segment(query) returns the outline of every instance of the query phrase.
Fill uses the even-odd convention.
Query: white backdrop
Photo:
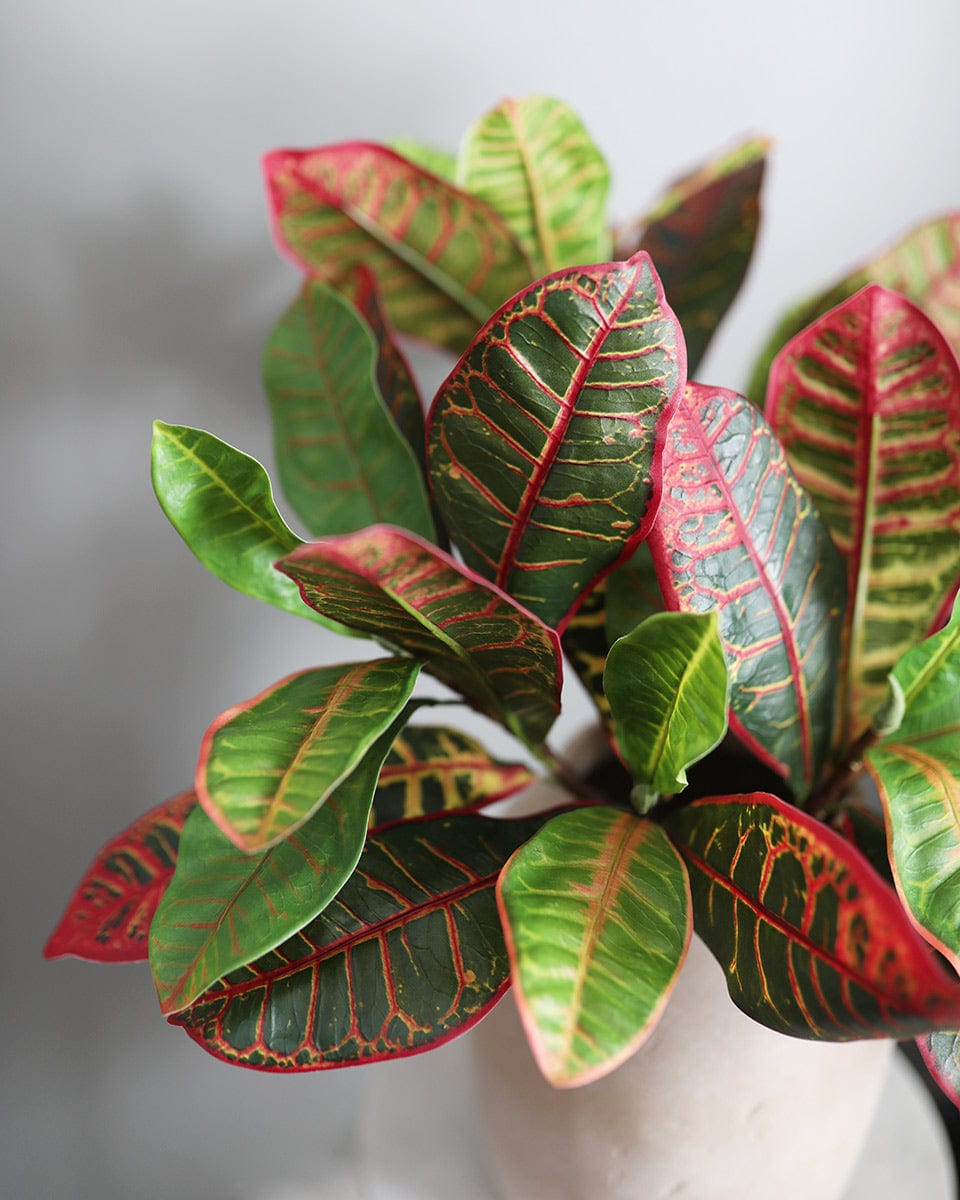
[[[13,1200],[267,1200],[320,1177],[317,1195],[343,1200],[345,1183],[335,1174],[378,1068],[285,1080],[228,1069],[210,1059],[160,1019],[146,969],[40,962],[40,947],[88,860],[125,822],[190,782],[200,733],[216,713],[287,672],[343,653],[315,629],[236,594],[206,575],[169,528],[152,498],[147,471],[152,418],[203,426],[269,461],[258,361],[264,335],[296,287],[295,271],[275,254],[267,230],[257,160],[268,147],[406,134],[452,148],[466,124],[504,95],[551,92],[579,111],[615,169],[614,213],[623,218],[644,206],[667,180],[747,133],[768,132],[777,142],[765,200],[765,229],[747,287],[699,376],[736,387],[776,315],[791,301],[887,243],[923,217],[960,204],[960,9],[955,0],[810,0],[802,6],[731,0],[502,2],[271,0],[113,0],[8,0],[0,9],[0,147],[3,157],[0,327],[3,715],[6,832],[0,844],[3,930],[0,1194]]]

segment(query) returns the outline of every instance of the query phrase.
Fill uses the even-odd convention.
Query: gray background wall
[[[3,164],[0,321],[3,767],[0,1194],[6,1198],[255,1200],[291,1195],[345,1151],[380,1068],[287,1080],[228,1070],[160,1020],[146,969],[40,962],[40,947],[89,858],[132,817],[189,783],[201,732],[216,713],[289,671],[345,653],[311,627],[234,594],[205,574],[166,525],[147,480],[150,422],[155,416],[202,426],[270,461],[257,358],[264,335],[296,286],[295,272],[275,254],[267,231],[257,160],[267,147],[408,134],[452,148],[468,122],[504,95],[544,91],[562,96],[578,110],[615,168],[614,213],[623,218],[642,207],[666,180],[750,131],[776,137],[759,255],[743,295],[700,377],[734,387],[782,306],[888,242],[923,216],[960,204],[960,9],[954,0],[810,0],[803,5],[695,0],[466,4],[450,2],[151,0],[8,0],[0,9],[0,148]],[[332,1174],[315,1194],[343,1197]],[[569,733],[586,715],[577,707],[562,728]]]

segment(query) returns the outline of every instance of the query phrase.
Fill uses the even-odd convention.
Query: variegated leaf
[[[946,1097],[960,1109],[960,1033],[954,1031],[928,1034],[916,1040],[924,1062],[930,1074]]]
[[[429,1049],[468,1029],[495,1004],[509,984],[509,966],[494,894],[497,876],[510,854],[538,829],[543,817],[506,822],[462,813],[397,824],[370,835],[355,873],[317,919],[271,953],[216,982],[191,1008],[173,1018],[206,1050],[223,1061],[267,1071],[316,1070],[409,1055]]]
[[[629,1057],[651,1032],[671,992],[686,953],[691,930],[688,882],[682,861],[659,826],[614,808],[596,807],[571,811],[555,817],[512,857],[501,876],[497,889],[520,1013],[539,1068],[554,1086],[571,1087],[589,1083],[609,1073]]]
[[[152,917],[174,871],[180,836],[187,817],[197,804],[195,793],[191,789],[150,810],[106,845],[87,870],[44,949],[46,959],[68,955],[99,962],[129,962],[147,959],[147,937]]]
[[[954,1029],[960,1025],[960,981],[946,972],[914,928],[893,890],[878,876],[864,857],[830,828],[773,795],[756,794],[702,799],[667,816],[666,829],[686,861],[690,876],[695,928],[725,971],[729,993],[738,1006],[762,1024],[793,1036],[836,1041],[873,1037],[905,1038],[936,1029]]]
[[[379,352],[368,324],[352,305],[328,284],[307,280],[297,300],[285,311],[266,344],[263,360],[264,383],[270,403],[280,480],[288,500],[313,536],[351,532],[377,522],[392,522],[432,539],[434,532],[422,476],[412,450],[387,408],[378,385]]]
[[[379,525],[357,534],[320,540],[277,562],[278,568],[299,584],[304,600],[320,612],[373,637],[391,649],[422,658],[428,670],[461,693],[482,711],[502,722],[524,742],[538,748],[558,712],[562,672],[557,634],[498,589],[459,565],[453,558],[405,531]]]
[[[351,142],[308,150],[277,150],[265,156],[264,165],[276,235],[282,247],[308,272],[330,279],[361,264],[368,267],[375,277],[391,322],[400,330],[460,352],[478,326],[512,294],[528,283],[534,271],[501,217],[483,201],[464,192],[385,147],[369,143]]]
[[[605,218],[610,179],[607,164],[575,113],[566,105],[545,95],[505,100],[473,125],[463,139],[457,165],[457,182],[461,187],[486,201],[501,214],[520,243],[538,276],[569,266],[609,260],[612,246]]]
[[[759,412],[737,394],[692,383],[668,428],[663,461],[663,501],[649,543],[667,608],[690,612],[717,611],[731,679],[731,727],[766,764],[788,778],[796,795],[804,797],[817,782],[831,750],[834,716],[836,667],[846,596],[844,566],[808,496],[792,474],[782,448]]]
[[[467,562],[551,625],[560,628],[589,585],[644,535],[654,514],[662,427],[682,392],[685,365],[682,337],[649,259],[642,253],[627,263],[609,263],[555,274],[524,290],[486,324],[436,397],[428,419],[428,459],[434,493],[443,518]]]
[[[813,323],[785,346],[771,367],[766,414],[784,446],[800,482],[812,496],[846,562],[849,596],[841,658],[836,670],[839,687],[837,744],[845,749],[864,732],[887,693],[887,676],[899,657],[930,632],[946,597],[954,592],[960,575],[960,366],[945,339],[917,307],[898,294],[872,284]]]
[[[674,183],[651,212],[617,232],[615,255],[625,258],[642,249],[648,252],[656,265],[670,304],[682,324],[687,347],[688,373],[694,375],[719,324],[738,293],[750,263],[759,226],[759,199],[769,141],[753,138]]]
[[[452,728],[409,725],[395,741],[383,765],[377,787],[371,819],[375,826],[436,813],[483,807],[509,797],[534,782],[537,776],[522,763],[508,763],[492,757],[477,741]]]
[[[252,856],[241,851],[220,832],[201,808],[192,813],[184,828],[176,871],[159,905],[150,930],[150,962],[163,1013],[183,1010],[223,975],[272,950],[319,914],[349,879],[364,846],[373,794],[382,764],[391,743],[410,715],[405,710],[367,751],[359,764],[308,821],[281,843]]]
[[[209,817],[239,849],[250,854],[275,845],[303,825],[365,758],[370,748],[405,708],[421,668],[416,660],[394,658],[308,670],[285,678],[248,701],[228,709],[215,720],[203,737],[196,775],[197,795]]]
[[[768,374],[773,359],[786,342],[816,319],[870,283],[876,283],[904,295],[925,312],[946,338],[956,353],[960,356],[960,215],[958,211],[922,224],[891,248],[865,264],[829,289],[797,305],[784,316],[758,359],[750,382],[749,395],[758,405],[762,405],[766,394]]]

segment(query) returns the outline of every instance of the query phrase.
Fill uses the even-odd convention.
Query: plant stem
[[[863,772],[864,766],[863,758],[866,752],[878,739],[880,734],[870,725],[851,746],[845,762],[837,771],[812,798],[810,808],[814,816],[824,819],[838,803]]]
[[[569,763],[544,743],[535,753],[537,758],[548,768],[553,779],[569,791],[581,801],[586,804],[596,805],[612,803],[610,797],[581,778]]]

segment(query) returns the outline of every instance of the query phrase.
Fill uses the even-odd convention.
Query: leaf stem
[[[539,761],[548,768],[553,779],[569,791],[583,804],[594,805],[610,805],[616,803],[601,790],[595,787],[582,778],[571,764],[544,743],[534,752]]]
[[[844,762],[811,799],[810,809],[814,816],[823,819],[835,808],[843,796],[852,786],[863,772],[865,753],[881,736],[871,725],[859,737],[852,745]]]

